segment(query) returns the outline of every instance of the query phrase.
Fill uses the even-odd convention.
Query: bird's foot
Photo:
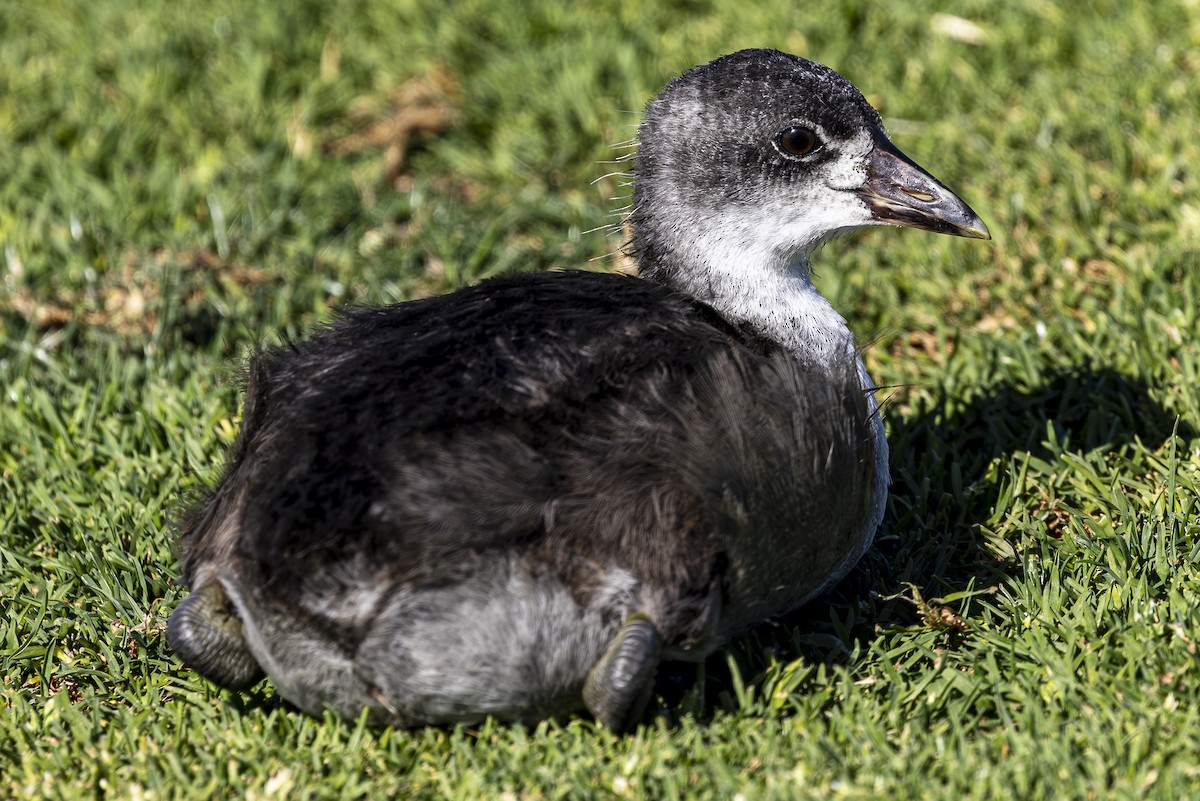
[[[596,665],[589,671],[583,692],[584,703],[597,720],[619,733],[632,726],[641,716],[652,692],[661,644],[661,637],[651,620],[645,614],[635,613],[629,617]]]
[[[264,672],[246,646],[242,624],[224,591],[218,584],[208,584],[193,592],[176,607],[169,620],[167,628],[167,638],[171,648],[186,665],[197,671],[213,682],[229,689],[239,690],[248,688],[262,678]]]

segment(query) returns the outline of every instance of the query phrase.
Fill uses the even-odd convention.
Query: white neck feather
[[[849,358],[857,359],[853,337],[845,321],[812,283],[807,253],[820,242],[806,242],[807,247],[799,253],[761,247],[763,238],[753,233],[744,237],[731,235],[727,221],[716,236],[701,236],[686,245],[685,261],[704,267],[671,276],[671,283],[680,289],[710,304],[727,319],[745,323],[784,346],[798,360],[806,364],[826,369]]]

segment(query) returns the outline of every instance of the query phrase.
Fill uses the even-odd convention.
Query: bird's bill
[[[905,155],[880,130],[875,137],[875,145],[870,155],[866,182],[857,191],[866,203],[876,221],[971,238],[990,239],[990,232],[978,215],[959,197]]]

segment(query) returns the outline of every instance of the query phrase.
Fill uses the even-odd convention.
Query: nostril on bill
[[[919,201],[927,203],[933,202],[936,198],[932,194],[918,190],[902,187],[901,191]]]

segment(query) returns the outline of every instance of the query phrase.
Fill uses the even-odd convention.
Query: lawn
[[[14,0],[0,13],[0,797],[495,798],[1200,799],[1200,356],[1200,137],[1200,6],[1193,0],[1148,3],[986,2],[618,2],[570,7],[559,0],[423,0],[128,3]],[[667,665],[642,727],[620,738],[583,719],[536,726],[383,731],[295,712],[264,682],[245,694],[219,691],[179,664],[165,645],[164,622],[181,597],[171,520],[217,471],[239,421],[238,365],[252,346],[301,336],[344,303],[387,303],[449,290],[497,273],[567,266],[622,269],[618,210],[629,193],[612,162],[633,135],[642,105],[667,79],[690,66],[744,46],[772,46],[828,63],[854,81],[880,110],[898,145],[970,202],[992,228],[994,242],[970,242],[906,230],[875,230],[831,243],[817,257],[818,284],[856,330],[877,383],[887,386],[894,491],[876,547],[830,596],[737,642],[699,669]]]

